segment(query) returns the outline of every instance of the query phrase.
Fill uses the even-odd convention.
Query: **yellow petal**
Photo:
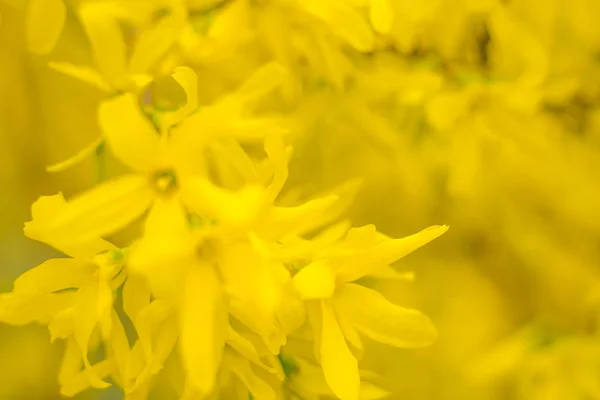
[[[293,207],[273,207],[270,215],[271,223],[267,225],[269,234],[276,236],[285,234],[298,236],[322,225],[323,221],[327,221],[329,217],[328,213],[332,207],[338,200],[338,196],[333,195],[311,200],[299,206]]]
[[[127,175],[98,186],[80,195],[67,203],[67,206],[51,218],[38,224],[33,222],[27,227],[28,235],[33,235],[37,238],[51,238],[51,242],[79,244],[88,242],[99,237],[118,231],[140,216],[149,206],[154,197],[154,193],[145,176],[135,175]]]
[[[28,7],[26,20],[27,34],[27,42],[30,51],[39,54],[47,54],[53,49],[59,38],[63,29],[66,18],[66,9],[63,0],[30,0]]]
[[[68,397],[72,397],[91,387],[101,389],[110,386],[108,383],[100,387],[90,384],[89,378],[89,374],[92,374],[100,379],[108,378],[113,369],[113,365],[109,360],[105,360],[89,367],[89,371],[85,370],[67,379],[61,388],[61,395]]]
[[[70,76],[88,84],[106,93],[110,93],[114,91],[111,86],[106,81],[105,77],[96,70],[92,68],[64,62],[49,61],[48,65],[50,68],[69,76]]]
[[[417,233],[403,238],[386,240],[363,251],[357,253],[346,260],[338,272],[338,276],[344,281],[348,282],[356,280],[371,273],[388,264],[390,264],[402,258],[440,236],[448,230],[448,226],[432,226]]]
[[[225,343],[227,327],[227,317],[221,287],[214,268],[209,265],[197,265],[190,272],[187,278],[180,313],[180,336],[181,356],[190,381],[195,390],[205,395],[211,392],[215,384],[216,376],[220,366]]]
[[[370,15],[371,22],[374,28],[378,33],[383,34],[388,34],[392,28],[393,22],[394,11],[390,2],[390,0],[371,0]]]
[[[248,360],[254,363],[256,365],[268,369],[268,368],[261,360],[255,347],[251,341],[243,336],[230,326],[229,325],[227,336],[227,345]]]
[[[105,388],[111,385],[102,380],[94,371],[88,359],[88,351],[90,339],[94,330],[104,313],[110,313],[110,308],[106,309],[106,304],[102,304],[100,309],[99,298],[101,290],[100,283],[96,281],[78,290],[73,313],[74,323],[74,336],[83,359],[86,375],[91,386],[97,388]]]
[[[141,310],[134,323],[138,337],[138,341],[135,348],[132,351],[132,357],[137,358],[131,362],[138,362],[140,365],[130,368],[131,373],[137,375],[135,383],[129,390],[132,392],[141,390],[143,386],[147,384],[149,378],[159,370],[170,353],[174,346],[178,336],[177,324],[173,321],[173,309],[168,303],[158,298]]]
[[[378,279],[389,279],[410,281],[414,281],[415,277],[414,272],[410,271],[404,272],[400,272],[396,271],[393,267],[389,266],[385,266],[376,269],[369,275]]]
[[[14,283],[14,292],[23,295],[34,296],[58,291],[70,288],[78,288],[92,279],[97,268],[90,262],[67,258],[57,258],[48,260],[36,267],[26,272],[17,279]]]
[[[62,292],[58,293],[52,293],[33,297],[28,295],[22,296],[14,293],[0,294],[0,321],[14,325],[23,325],[35,322],[42,324],[48,324],[60,313],[64,310],[72,307],[76,297],[74,292]]]
[[[215,220],[221,223],[235,225],[237,226],[251,224],[262,210],[264,199],[264,189],[254,185],[249,185],[235,192],[216,186],[206,179],[201,177],[187,178],[181,188],[182,192],[181,194],[185,204],[195,213],[207,220]]]
[[[49,196],[41,196],[32,206],[32,221],[25,224],[24,234],[32,239],[46,243],[54,247],[64,253],[74,258],[89,259],[97,254],[110,250],[115,250],[116,246],[98,237],[91,237],[85,241],[61,240],[46,233],[44,235],[44,227],[48,225],[55,216],[66,210],[67,204],[61,192],[60,194]]]
[[[284,338],[276,318],[276,314],[281,305],[281,292],[283,280],[277,272],[279,265],[275,266],[263,260],[247,244],[241,244],[237,246],[230,245],[227,251],[223,252],[219,258],[219,268],[231,309],[232,314],[242,322],[262,337],[272,351],[276,354]],[[247,268],[248,265],[254,265],[251,269]]]
[[[371,289],[354,284],[344,284],[339,287],[334,300],[336,310],[345,315],[358,331],[374,340],[397,347],[408,348],[414,348],[428,346],[437,338],[437,332],[429,318],[418,311],[397,306],[389,302],[379,293]]]
[[[305,300],[322,299],[326,299],[331,297],[334,295],[336,283],[336,277],[334,271],[326,261],[320,260],[311,263],[303,268],[294,276],[293,281],[294,287]]]
[[[102,103],[99,108],[99,123],[109,147],[114,155],[123,163],[135,171],[148,172],[158,164],[160,136],[151,123],[142,113],[134,94],[128,93]]]
[[[100,138],[91,144],[92,145],[87,146],[79,152],[73,156],[64,161],[57,163],[47,167],[46,170],[49,172],[61,172],[79,163],[92,156],[97,152],[99,147],[103,144],[103,140],[104,139]]]
[[[362,382],[361,385],[360,396],[360,400],[378,400],[388,398],[391,396],[391,393],[372,384],[368,382]]]
[[[287,71],[282,65],[272,62],[261,67],[232,95],[235,100],[242,102],[246,107],[250,107],[282,84],[287,77]]]
[[[196,73],[191,68],[185,67],[177,67],[172,76],[179,84],[183,89],[187,98],[185,106],[178,110],[168,118],[167,125],[172,126],[177,124],[197,110],[198,106],[198,81]]]
[[[150,71],[155,65],[176,42],[185,24],[187,16],[183,7],[179,7],[170,10],[170,14],[148,28],[142,30],[136,41],[133,52],[130,59],[129,68],[129,73],[144,73]]]
[[[247,359],[242,357],[236,353],[231,351],[227,351],[224,361],[225,365],[243,382],[245,386],[252,395],[252,397],[257,399],[274,400],[276,397],[275,391],[253,371],[251,366]]]
[[[127,79],[127,51],[125,41],[121,29],[117,20],[107,15],[100,8],[95,6],[94,2],[85,2],[78,8],[79,14],[79,19],[86,33],[91,45],[93,54],[99,70],[102,72],[111,86],[119,88],[125,84]]]
[[[107,359],[113,360],[115,365],[114,375],[121,387],[128,387],[130,382],[129,370],[128,366],[130,354],[130,348],[127,336],[126,337],[125,329],[119,317],[114,309],[113,309],[110,314],[112,328],[110,337],[105,346],[105,350],[107,353]]]
[[[271,204],[276,199],[288,178],[288,157],[283,139],[279,136],[270,136],[265,139],[264,147],[269,159],[271,165],[273,177],[271,182],[268,187],[268,200]]]
[[[342,400],[359,400],[360,379],[357,360],[352,354],[340,329],[333,310],[329,302],[321,301],[322,321],[321,350],[321,365],[328,385],[338,398]]]
[[[364,348],[363,343],[358,333],[352,324],[347,317],[347,316],[340,312],[336,312],[336,317],[341,331],[346,339],[348,344],[352,347],[353,353],[357,359],[362,359],[364,352]]]
[[[71,336],[72,336],[74,329],[73,312],[73,308],[66,308],[55,315],[53,319],[50,322],[48,326],[51,336],[51,342],[54,342],[58,338],[62,339],[66,339]],[[81,358],[78,350],[77,352],[78,356],[79,356],[78,360]]]
[[[59,371],[58,377],[58,381],[61,386],[62,387],[67,384],[70,379],[78,374],[80,370],[81,366],[81,354],[76,341],[73,337],[66,338],[66,344],[63,357]]]
[[[322,322],[321,301],[316,300],[312,301],[306,301],[306,315],[310,325],[314,339],[313,351],[315,359],[320,363],[321,353],[322,331]]]
[[[359,51],[364,52],[372,51],[374,44],[374,36],[369,26],[363,19],[360,13],[343,0],[331,0],[326,2],[319,0],[306,0],[302,2],[302,7],[328,24],[330,29],[337,35],[348,42],[352,46]]]
[[[128,276],[123,288],[123,309],[127,315],[134,324],[140,311],[146,307],[150,302],[152,294],[144,278],[140,275],[131,272]]]

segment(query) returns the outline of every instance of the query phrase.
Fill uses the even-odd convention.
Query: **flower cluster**
[[[160,378],[168,377],[171,396],[186,399],[318,399],[326,395],[348,400],[383,398],[388,392],[369,382],[372,374],[359,368],[363,347],[362,337],[401,348],[425,347],[434,341],[437,333],[430,320],[418,311],[393,304],[361,279],[366,278],[411,280],[412,274],[398,272],[389,265],[443,234],[447,226],[433,226],[408,237],[393,239],[377,231],[373,225],[353,227],[342,215],[359,183],[352,181],[306,196],[289,178],[288,165],[295,147],[306,140],[303,111],[321,103],[306,100],[327,88],[336,92],[353,85],[351,78],[358,59],[378,49],[380,37],[393,29],[393,11],[391,1],[199,0],[95,1],[30,0],[26,10],[27,40],[33,53],[51,53],[71,12],[88,39],[93,65],[50,60],[49,67],[87,83],[104,94],[96,113],[101,136],[75,156],[48,168],[55,173],[74,166],[86,159],[111,155],[127,170],[66,201],[62,194],[41,197],[32,207],[32,220],[25,225],[25,234],[64,253],[67,257],[48,260],[15,280],[13,292],[0,295],[0,320],[11,324],[46,323],[53,338],[67,341],[59,379],[62,394],[72,396],[90,387],[101,389],[116,383],[129,399],[145,399]],[[109,239],[125,229],[137,232],[124,247]]]

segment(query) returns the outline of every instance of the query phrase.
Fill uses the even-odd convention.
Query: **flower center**
[[[163,170],[155,173],[153,177],[153,185],[158,193],[163,194],[169,194],[173,192],[177,187],[177,178],[173,170]]]

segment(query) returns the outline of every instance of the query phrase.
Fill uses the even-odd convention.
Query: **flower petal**
[[[262,209],[264,202],[264,191],[261,187],[254,185],[248,185],[237,191],[232,191],[216,186],[207,179],[200,177],[187,178],[181,188],[182,191],[181,195],[186,205],[197,214],[206,219],[211,220],[215,220],[223,224],[229,224],[237,226],[250,224],[254,221]]]
[[[388,34],[392,28],[393,22],[394,11],[391,4],[390,0],[371,0],[370,12],[370,16],[371,22],[375,30],[380,34]]]
[[[42,324],[49,324],[55,316],[64,310],[73,306],[75,299],[75,292],[62,292],[60,293],[52,293],[34,297],[28,296],[22,296],[12,293],[0,294],[0,321],[6,323],[14,325],[23,325],[35,322]]]
[[[80,195],[67,203],[65,207],[50,218],[41,222],[33,221],[26,225],[26,234],[44,242],[74,245],[78,245],[118,231],[140,216],[149,206],[154,197],[154,193],[145,175],[127,175],[98,186]]]
[[[131,272],[128,276],[123,288],[123,308],[125,312],[134,324],[140,311],[150,304],[152,294],[144,278],[137,274]]]
[[[97,325],[107,312],[110,314],[112,303],[106,304],[103,300],[101,304],[99,301],[105,297],[102,293],[105,288],[98,280],[78,290],[74,307],[73,317],[75,322],[74,327],[74,336],[82,356],[87,377],[91,386],[97,388],[105,388],[111,385],[106,382],[102,381],[100,377],[96,374],[89,361],[88,356],[88,351],[90,339],[94,330]],[[110,300],[112,301],[112,294]]]
[[[322,321],[321,352],[321,364],[327,383],[338,398],[342,400],[359,400],[360,379],[357,360],[352,354],[340,329],[330,302],[321,301]]]
[[[349,255],[338,272],[339,277],[344,281],[349,282],[353,281],[377,271],[383,266],[390,264],[402,258],[440,236],[448,230],[448,226],[432,226],[415,234],[403,238],[386,240],[355,254]]]
[[[50,235],[44,233],[43,229],[50,221],[67,208],[67,203],[62,194],[62,193],[50,196],[41,196],[32,206],[32,221],[25,224],[25,235],[32,239],[46,243],[54,247],[64,253],[74,258],[79,258],[88,259],[100,253],[110,250],[115,250],[117,247],[99,237],[90,237],[87,241],[58,240]]]
[[[125,85],[127,78],[127,51],[125,41],[121,29],[117,20],[105,12],[93,2],[84,2],[78,9],[79,15],[79,19],[90,42],[92,50],[97,66],[111,86],[120,88]]]
[[[143,30],[138,37],[132,54],[129,63],[129,73],[146,73],[159,61],[176,42],[186,22],[187,15],[183,6],[179,7],[171,7],[170,14],[148,28]],[[173,6],[178,4],[178,2],[171,2]]]
[[[274,390],[252,370],[252,367],[249,361],[236,353],[228,350],[225,354],[226,359],[224,360],[228,368],[240,379],[251,394],[252,398],[269,400],[277,398]]]
[[[374,45],[374,36],[370,28],[357,10],[343,0],[332,0],[328,1],[314,0],[304,0],[301,5],[305,10],[327,23],[332,31],[346,41],[357,50],[363,52],[367,52],[372,50]]]
[[[376,291],[359,285],[347,283],[339,287],[334,300],[336,309],[350,320],[357,330],[372,339],[393,346],[404,348],[416,348],[430,345],[437,338],[437,332],[430,319],[418,311],[401,307],[391,303]]]
[[[227,329],[227,318],[221,286],[213,266],[207,265],[197,265],[190,272],[185,285],[180,318],[180,337],[181,355],[190,382],[194,389],[204,395],[209,394],[214,387],[217,373],[220,367]]]
[[[106,93],[110,93],[114,90],[106,81],[105,77],[96,70],[90,67],[77,65],[65,62],[49,61],[48,66],[52,69],[77,79],[90,85]]]
[[[303,268],[294,276],[293,281],[294,287],[305,300],[324,299],[330,298],[334,295],[336,283],[336,277],[332,268],[329,263],[323,260],[319,260],[311,263]]]
[[[36,267],[26,272],[17,279],[14,283],[14,292],[20,295],[35,296],[59,291],[70,288],[78,288],[92,279],[97,267],[90,262],[67,258],[56,258],[48,260]]]
[[[28,49],[37,54],[47,54],[53,49],[61,34],[66,20],[66,8],[63,0],[32,0],[29,2],[26,19]]]
[[[172,76],[179,84],[183,89],[186,95],[186,104],[181,108],[168,117],[167,126],[173,126],[179,123],[198,109],[198,81],[196,73],[191,68],[185,67],[177,67]]]
[[[102,103],[98,109],[99,123],[108,144],[114,155],[123,163],[132,169],[139,172],[147,172],[156,167],[159,159],[159,147],[160,137],[150,121],[143,116],[134,94],[128,93]]]

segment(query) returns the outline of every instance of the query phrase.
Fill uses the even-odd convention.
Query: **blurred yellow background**
[[[395,0],[397,20],[387,40],[397,52],[383,51],[372,54],[354,73],[353,93],[307,95],[310,110],[296,112],[297,125],[307,133],[299,138],[290,165],[289,188],[302,187],[305,193],[319,192],[359,176],[364,182],[348,213],[355,226],[373,223],[388,236],[401,237],[433,224],[448,224],[452,228],[444,237],[398,263],[399,267],[416,271],[415,283],[387,283],[380,287],[393,302],[416,307],[432,318],[441,335],[433,346],[420,350],[403,350],[368,344],[364,365],[383,374],[383,386],[394,391],[392,399],[481,400],[600,400],[600,267],[600,24],[600,3],[596,0],[425,1],[418,3]],[[87,63],[92,59],[79,27],[70,19],[52,56],[35,56],[26,51],[23,12],[0,2],[0,118],[2,201],[0,293],[10,291],[15,277],[54,254],[52,250],[22,236],[23,223],[30,218],[29,207],[38,197],[63,191],[67,197],[94,185],[97,165],[90,159],[65,172],[49,174],[44,167],[69,157],[98,137],[95,113],[101,93],[46,66],[48,59]],[[62,343],[50,344],[46,327],[7,327],[0,325],[0,399],[60,399],[56,375],[62,352]],[[86,392],[77,398],[120,398],[117,389],[100,393]],[[205,65],[207,88],[218,73]]]

